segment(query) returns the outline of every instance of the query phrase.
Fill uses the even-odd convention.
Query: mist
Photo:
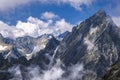
[[[34,66],[26,67],[24,69],[20,67],[22,66],[18,65],[11,67],[8,71],[12,74],[13,78],[9,80],[82,80],[83,75],[85,72],[83,66],[83,64],[79,64],[73,65],[69,67],[66,69],[60,60],[57,60],[57,63],[53,66],[49,68],[46,70],[42,70],[39,66],[35,66],[34,64]]]

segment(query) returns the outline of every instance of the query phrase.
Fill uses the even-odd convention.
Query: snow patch
[[[90,31],[90,35],[91,35],[97,32],[98,28],[96,26],[95,28],[91,28]]]
[[[84,40],[85,45],[86,43],[87,45],[87,50],[89,51],[93,49],[94,47],[94,43],[86,38]]]
[[[11,48],[10,45],[2,44],[0,44],[0,51],[5,51],[10,49]]]
[[[90,51],[94,48],[95,44],[94,46],[94,41],[95,41],[97,36],[95,35],[98,33],[99,29],[97,26],[96,27],[92,28],[94,27],[91,28],[88,34],[84,39],[84,42],[87,46],[87,50]]]
[[[36,53],[45,48],[46,45],[37,45],[35,46],[34,47],[34,48],[32,52],[28,54],[25,54],[26,58],[28,61],[34,56],[36,56]]]
[[[49,38],[40,38],[40,39],[36,41],[33,51],[30,53],[25,55],[27,60],[29,60],[34,56],[36,56],[36,53],[40,51],[41,50],[43,50],[46,46],[48,42],[48,39],[52,37],[47,37]]]
[[[0,52],[2,50],[6,50],[7,48],[7,46],[0,45]]]
[[[33,54],[25,54],[26,56],[26,58],[28,61],[32,58]]]

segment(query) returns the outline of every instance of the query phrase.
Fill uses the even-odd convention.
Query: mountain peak
[[[89,26],[93,24],[96,24],[93,26],[100,24],[98,25],[105,23],[103,24],[108,23],[113,23],[112,19],[111,18],[105,11],[101,9],[102,10],[97,11],[94,15],[89,18],[85,20],[86,24],[89,24]],[[100,27],[100,26],[99,25],[99,27]]]
[[[101,9],[102,10],[97,11],[94,15],[89,18],[91,20],[95,21],[99,19],[100,20],[106,19],[109,15],[107,15],[105,11]]]
[[[95,13],[92,17],[94,17],[94,20],[97,21],[97,19],[98,19],[104,22],[105,20],[108,24],[109,23],[113,25],[115,25],[115,24],[112,19],[106,12],[105,10],[101,9]]]
[[[105,14],[106,14],[105,10],[101,9],[96,13]]]
[[[99,11],[95,13],[95,17],[97,15],[98,16],[102,16],[106,17],[107,15],[105,11],[106,10],[100,9]]]
[[[65,65],[66,66],[70,66],[68,65],[79,63],[83,63],[85,67],[85,69],[89,69],[94,71],[97,75],[98,77],[102,77],[106,71],[107,68],[116,61],[118,56],[119,56],[118,52],[119,48],[119,43],[118,45],[117,39],[119,42],[119,31],[117,27],[116,29],[114,24],[113,26],[113,23],[111,23],[112,20],[110,16],[106,14],[107,13],[103,10],[100,10],[91,17],[82,22],[81,23],[81,24],[76,27],[74,27],[71,33],[65,37],[61,43],[60,42],[60,47],[57,49],[56,58],[60,58],[61,60]]]

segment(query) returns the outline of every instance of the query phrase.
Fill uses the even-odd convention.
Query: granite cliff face
[[[60,58],[63,63],[67,66],[69,66],[73,64],[82,63],[84,64],[84,68],[91,71],[95,72],[98,78],[103,76],[106,72],[109,67],[118,60],[118,58],[120,55],[120,30],[113,22],[110,16],[106,14],[107,13],[103,10],[101,10],[89,18],[87,19],[77,26],[73,28],[72,32],[70,33],[66,36],[58,47],[55,58]]]
[[[111,69],[110,67],[107,73],[103,78],[102,80],[120,80],[120,60],[116,61],[111,67]]]

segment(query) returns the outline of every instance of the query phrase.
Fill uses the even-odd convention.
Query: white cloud
[[[65,21],[65,19],[61,19],[57,20],[53,19],[49,19],[45,21],[44,21],[40,19],[36,18],[30,16],[27,20],[26,22],[18,21],[16,25],[14,26],[10,26],[7,24],[1,21],[0,22],[0,32],[4,37],[17,38],[15,37],[29,36],[36,37],[40,36],[44,34],[54,34],[52,35],[57,36],[62,33],[66,31],[71,31],[73,26],[73,25]]]
[[[1,21],[0,22],[0,33],[5,37],[16,38],[14,37],[24,36],[24,31],[20,29],[17,29],[17,28],[13,26],[9,26],[9,25]]]
[[[120,16],[118,17],[112,17],[112,18],[114,22],[117,26],[120,26]]]
[[[5,11],[3,10],[7,10],[11,8],[15,8],[17,6],[24,4],[26,4],[32,1],[33,0],[9,0],[11,1],[5,0],[0,0],[0,10]]]
[[[27,67],[26,70],[24,77],[23,76],[22,74],[21,76],[21,72],[24,72],[20,70],[19,66],[15,67],[15,66],[9,69],[9,71],[14,77],[10,80],[23,80],[21,79],[25,78],[25,80],[29,79],[30,80],[81,80],[85,72],[82,64],[77,64],[67,68],[69,72],[69,75],[68,72],[60,67],[60,65],[63,63],[58,63],[56,64],[49,69],[47,70],[41,70],[40,67],[36,66],[34,67]],[[66,72],[67,74],[66,76],[62,76],[65,75]]]
[[[16,26],[17,29],[20,29],[24,31],[25,35],[30,35],[28,36],[36,37],[42,35],[49,32],[45,31],[48,29],[50,24],[52,24],[52,21],[50,20],[47,22],[45,22],[37,18],[31,17],[29,17],[27,21],[28,22],[24,22],[18,21],[18,22]]]
[[[60,16],[53,14],[55,13],[49,12],[43,12],[45,13],[41,13],[43,14],[41,15],[43,19],[51,19],[58,18]]]
[[[87,50],[90,51],[94,48],[95,44],[94,46],[94,43],[86,38],[85,37],[84,42],[87,46]]]
[[[93,0],[10,0],[12,1],[4,0],[0,0],[0,10],[4,11],[5,10],[9,10],[10,8],[14,8],[21,5],[28,4],[32,2],[34,2],[38,1],[42,4],[52,4],[59,5],[64,4],[68,4],[74,8],[78,10],[82,10],[81,5],[85,5],[90,6],[88,5],[92,4]]]
[[[56,31],[56,34],[62,33],[66,31],[71,31],[73,26],[72,24],[66,22],[65,19],[62,19],[58,21],[57,20],[54,26],[54,31]]]
[[[91,2],[94,0],[55,0],[59,3],[62,3],[69,4],[76,9],[81,11],[82,10],[81,5],[87,5],[87,6],[93,3]]]
[[[60,67],[54,67],[49,70],[44,72],[44,74],[42,80],[57,80],[61,78],[64,72]],[[39,80],[40,76],[38,79]],[[33,78],[33,80],[34,80],[34,79]]]
[[[39,0],[40,2],[44,4],[44,3],[55,4],[59,5],[64,4],[68,4],[77,10],[81,11],[82,10],[81,6],[84,5],[88,6],[92,4],[93,0],[50,0],[48,3],[48,0]]]

